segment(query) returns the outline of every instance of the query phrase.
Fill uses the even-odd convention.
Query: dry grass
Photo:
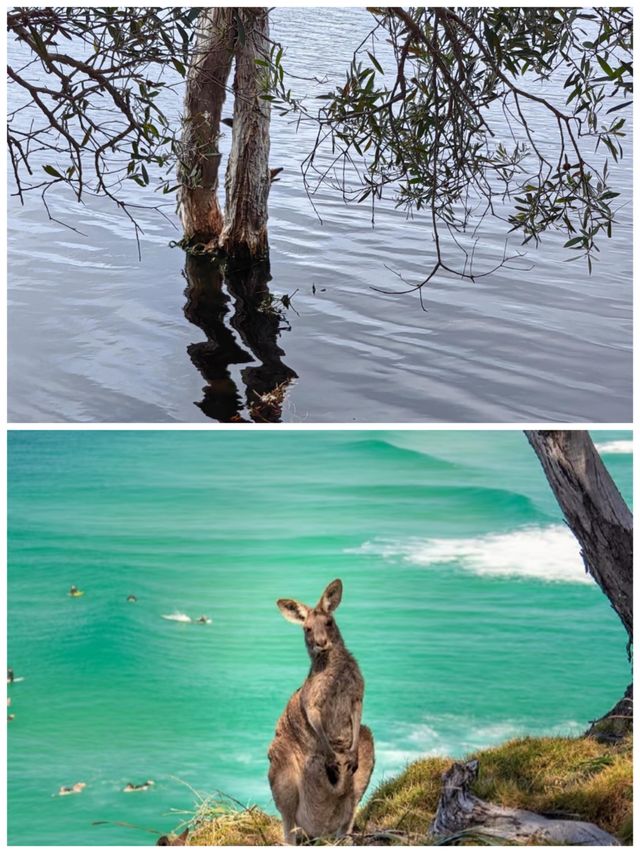
[[[480,763],[480,774],[473,790],[479,797],[505,806],[522,808],[552,816],[571,817],[591,822],[612,833],[624,844],[632,844],[632,746],[630,737],[616,746],[603,745],[590,738],[522,738],[472,754]],[[451,759],[435,757],[415,761],[396,777],[381,784],[370,796],[358,815],[352,844],[429,844],[428,828],[434,816],[440,794],[442,773],[450,766]],[[273,845],[282,843],[281,821],[255,807],[243,809],[228,803],[206,801],[199,808],[191,824],[188,844],[196,846]],[[458,845],[490,843],[472,832],[467,838],[459,838]]]
[[[194,817],[188,839],[188,846],[232,846],[236,845],[267,846],[279,845],[282,841],[282,827],[279,819],[264,812],[255,806],[244,808],[238,806],[234,803],[210,799],[201,803]]]

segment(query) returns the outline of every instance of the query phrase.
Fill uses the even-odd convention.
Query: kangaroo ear
[[[278,599],[277,605],[285,619],[295,624],[303,624],[309,612],[309,608],[305,605],[297,601],[290,599]]]
[[[322,595],[318,606],[327,613],[331,612],[337,608],[341,601],[342,595],[342,583],[340,579],[336,579],[329,584]]]

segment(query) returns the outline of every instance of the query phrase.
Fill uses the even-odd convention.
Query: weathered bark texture
[[[629,684],[623,697],[602,717],[593,721],[585,734],[605,743],[614,743],[622,739],[632,731],[633,725],[633,684]]]
[[[221,156],[218,147],[221,114],[232,63],[236,35],[232,8],[214,7],[203,10],[199,16],[192,62],[188,71],[179,170],[180,189],[179,208],[186,240],[205,242],[213,241],[215,249],[223,227],[223,216],[217,199],[218,175]]]
[[[527,437],[540,460],[548,480],[569,526],[579,542],[586,569],[604,592],[626,629],[630,646],[633,640],[633,519],[631,513],[599,455],[588,433],[580,430],[526,431]],[[632,725],[632,686],[629,686],[622,700],[604,717],[594,723],[587,733],[607,739],[616,739],[628,732]]]
[[[607,846],[620,846],[616,838],[593,824],[581,821],[551,819],[526,810],[508,808],[486,802],[473,795],[469,790],[478,775],[478,762],[474,760],[466,763],[455,763],[443,776],[443,787],[434,821],[431,827],[432,834],[437,837],[449,836],[464,831],[474,831],[480,834],[520,843]]]
[[[270,185],[269,164],[269,138],[270,104],[260,96],[266,92],[269,77],[256,60],[268,55],[268,10],[264,8],[215,8],[203,9],[198,19],[198,29],[192,62],[188,71],[183,133],[180,158],[180,212],[186,241],[204,243],[210,251],[223,250],[232,261],[242,264],[266,257],[268,252],[267,225],[267,203]],[[234,58],[235,64],[232,145],[225,181],[226,201],[224,217],[217,197],[221,154],[219,150],[220,122],[227,84]]]
[[[234,108],[232,146],[225,181],[226,196],[225,223],[220,243],[229,256],[237,259],[262,257],[268,252],[267,225],[267,202],[270,186],[269,163],[269,139],[270,103],[261,97],[266,91],[265,70],[255,63],[269,53],[269,38],[268,11],[265,7],[236,9],[244,34],[244,43],[239,39],[236,48],[236,60],[234,86],[235,104]]]
[[[554,430],[550,431],[527,431],[526,435],[538,457],[569,526],[579,542],[586,569],[607,596],[623,624],[631,642],[633,638],[633,521],[631,513],[599,455],[588,433],[581,430]]]

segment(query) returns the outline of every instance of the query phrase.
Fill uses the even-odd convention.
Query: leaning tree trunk
[[[630,646],[633,640],[633,517],[586,431],[546,430],[526,431],[527,437],[539,459],[568,524],[579,542],[585,567],[608,598],[627,631]],[[632,690],[631,685],[620,702],[587,732],[616,738],[630,729],[632,718]]]
[[[236,50],[236,65],[234,85],[235,104],[234,111],[232,145],[225,182],[226,195],[225,225],[221,238],[221,245],[228,255],[237,260],[253,259],[266,256],[268,251],[267,228],[267,202],[270,184],[269,169],[269,145],[270,102],[261,96],[268,92],[268,80],[265,69],[255,62],[269,54],[269,37],[268,11],[265,7],[237,9],[238,29],[244,32],[244,40],[239,38]]]
[[[205,9],[199,14],[194,50],[187,77],[183,131],[179,154],[180,210],[185,239],[192,242],[213,243],[212,247],[217,248],[223,225],[223,217],[217,198],[219,164],[221,157],[218,147],[221,114],[233,58],[236,35],[232,8],[215,7]]]

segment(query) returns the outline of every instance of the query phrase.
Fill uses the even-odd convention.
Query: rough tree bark
[[[598,453],[588,433],[580,430],[537,430],[525,432],[542,465],[548,480],[569,526],[579,542],[585,567],[608,598],[627,631],[630,647],[633,640],[633,519],[630,511]],[[609,713],[594,724],[588,733],[614,739],[628,731],[632,721],[632,687],[630,684],[624,696]]]
[[[264,8],[217,8],[203,9],[198,19],[198,30],[192,63],[188,71],[180,171],[180,210],[186,241],[204,243],[210,251],[222,250],[231,259],[242,262],[266,257],[268,251],[267,228],[267,202],[270,184],[269,167],[269,102],[260,97],[266,91],[267,81],[264,69],[255,62],[269,52],[268,33],[268,10]],[[233,59],[235,64],[232,146],[225,180],[226,202],[224,218],[217,198],[219,165],[221,157],[218,146],[221,114]]]
[[[226,196],[225,225],[221,237],[221,244],[228,255],[238,259],[264,257],[268,252],[267,229],[267,201],[270,187],[269,164],[269,140],[270,102],[259,97],[266,92],[265,72],[255,61],[268,53],[268,10],[264,8],[247,8],[236,10],[244,32],[244,44],[237,45],[234,86],[235,104],[234,111],[232,145],[225,182]]]
[[[193,55],[187,77],[182,139],[180,147],[179,179],[181,184],[179,208],[186,240],[207,243],[213,240],[216,248],[223,226],[223,216],[217,199],[218,175],[221,156],[218,147],[221,114],[225,98],[227,81],[231,69],[236,35],[231,8],[216,7],[203,10],[197,20],[197,31]]]

